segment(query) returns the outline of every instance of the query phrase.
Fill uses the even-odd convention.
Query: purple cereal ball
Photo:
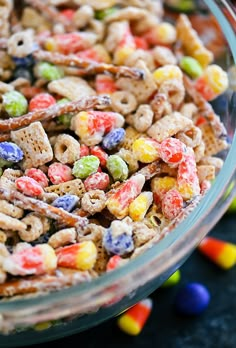
[[[11,162],[18,162],[22,160],[24,155],[24,154],[20,147],[15,144],[16,143],[6,142],[1,142],[0,145],[0,158]]]
[[[176,296],[175,301],[175,309],[180,313],[186,315],[198,315],[202,313],[208,306],[210,301],[210,294],[207,288],[203,285],[199,283],[189,283],[181,289],[179,291]]]
[[[54,207],[61,208],[69,212],[70,212],[74,209],[77,204],[79,200],[79,199],[77,196],[69,194],[66,194],[66,195],[59,197],[55,200],[54,200],[52,204]]]
[[[122,128],[116,128],[110,132],[103,138],[102,145],[105,150],[111,150],[117,147],[123,140],[125,136],[125,130]]]

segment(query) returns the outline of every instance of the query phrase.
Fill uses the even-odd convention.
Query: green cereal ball
[[[73,116],[72,114],[64,114],[59,116],[58,115],[57,121],[58,119],[58,122],[68,127],[70,126],[71,122],[71,120]],[[60,100],[57,103],[57,104],[62,105],[67,103],[71,101],[70,100],[66,98],[64,98]]]
[[[0,158],[0,168],[5,167],[11,167],[13,163],[13,162],[5,160],[2,158]]]
[[[51,81],[59,79],[63,77],[64,75],[63,70],[60,68],[50,63],[46,62],[41,62],[39,63],[38,63],[36,68],[37,74],[42,78]]]
[[[85,179],[86,178],[92,174],[97,172],[100,162],[98,158],[96,156],[90,155],[89,156],[85,156],[81,158],[75,162],[72,170],[72,174],[76,177],[81,179]]]
[[[11,91],[6,93],[2,96],[3,100],[3,107],[10,117],[18,117],[26,113],[27,113],[28,105],[27,99],[24,96],[24,95],[17,91]]]
[[[108,157],[108,158],[106,166],[109,172],[115,181],[116,180],[123,181],[127,179],[129,171],[128,172],[128,167],[126,163],[120,156],[116,155],[112,155]]]
[[[188,56],[184,56],[180,61],[180,66],[184,72],[186,72],[189,76],[193,78],[197,78],[202,75],[203,71],[203,70],[200,64],[197,60],[193,58]]]

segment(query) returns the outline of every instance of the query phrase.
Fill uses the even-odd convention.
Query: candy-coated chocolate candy
[[[104,149],[108,150],[112,150],[114,149],[121,143],[125,136],[125,130],[122,128],[116,128],[110,132],[103,138],[102,145]]]
[[[108,157],[107,164],[107,168],[109,172],[115,181],[116,180],[123,181],[127,179],[129,171],[126,163],[120,156],[116,155],[112,155]]]
[[[198,315],[202,313],[208,306],[210,301],[210,294],[207,288],[203,285],[199,283],[189,283],[181,289],[179,291],[176,296],[175,301],[175,307],[178,312],[185,315]]]
[[[180,270],[178,270],[174,272],[174,273],[160,286],[164,288],[171,287],[179,283],[181,276]]]

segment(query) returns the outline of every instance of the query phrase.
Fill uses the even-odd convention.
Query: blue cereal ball
[[[10,142],[1,142],[0,145],[0,158],[7,161],[14,162],[18,162],[22,160],[24,155],[23,151],[15,144]]]
[[[125,130],[122,128],[116,128],[107,134],[103,139],[102,144],[103,148],[107,150],[111,150],[117,147],[123,140],[125,136]]]
[[[53,202],[52,204],[54,207],[61,208],[69,212],[70,212],[74,209],[77,204],[79,200],[79,199],[77,196],[69,194],[66,194],[66,195],[59,197],[54,201]]]
[[[132,237],[132,227],[121,221],[116,220],[111,223],[110,228],[106,229],[103,236],[103,245],[106,250],[108,254],[113,254],[122,256],[134,250],[134,245]]]
[[[176,297],[175,300],[175,307],[178,312],[185,315],[198,315],[202,313],[208,306],[210,301],[210,294],[207,288],[203,285],[199,283],[189,283],[178,292]]]

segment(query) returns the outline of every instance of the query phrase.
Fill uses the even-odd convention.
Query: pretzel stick
[[[51,275],[47,274],[38,276],[33,276],[27,277],[20,279],[16,279],[10,280],[3,284],[0,284],[0,296],[4,296],[8,297],[12,296],[38,292],[39,291],[53,291],[83,282],[88,281],[92,279],[92,275],[87,271],[75,271],[70,269],[66,270],[59,268],[56,273]]]
[[[201,114],[203,116],[208,120],[212,127],[216,137],[219,138],[226,138],[227,136],[227,132],[222,122],[220,122],[220,118],[216,115],[212,107],[201,95],[201,94],[196,91],[193,84],[189,78],[185,75],[184,76],[184,84],[187,92],[192,98],[194,102],[197,106],[198,107]]]
[[[25,0],[26,4],[27,3],[44,15],[46,18],[55,24],[60,23],[64,26],[67,31],[76,31],[76,29],[74,25],[68,20],[67,21],[66,17],[60,15],[60,13],[55,7],[48,5],[50,4],[46,1],[40,0]]]
[[[85,227],[88,222],[88,220],[79,216],[70,213],[62,209],[55,207],[44,202],[34,198],[28,197],[17,191],[11,190],[4,187],[0,187],[0,198],[11,202],[15,205],[23,209],[35,211],[41,215],[46,216],[51,219],[58,220],[72,227],[81,228]]]
[[[88,96],[90,97],[80,99],[76,101],[70,102],[66,104],[60,105],[56,104],[52,106],[47,109],[39,110],[34,111],[24,115],[16,118],[12,118],[5,120],[0,120],[0,132],[6,132],[17,129],[27,126],[33,122],[37,121],[48,120],[64,114],[73,113],[93,108],[99,105],[110,105],[110,98],[107,96]]]
[[[59,65],[82,68],[85,69],[85,73],[90,74],[98,74],[106,72],[116,75],[116,77],[124,76],[125,77],[129,77],[135,79],[144,79],[145,77],[143,70],[136,68],[132,68],[125,66],[117,66],[110,64],[102,63],[98,63],[94,61],[83,59],[73,54],[67,55],[62,54],[54,52],[50,52],[42,50],[36,50],[33,54],[36,59],[49,62]]]
[[[10,138],[10,133],[2,134],[0,132],[0,142],[8,141]]]

